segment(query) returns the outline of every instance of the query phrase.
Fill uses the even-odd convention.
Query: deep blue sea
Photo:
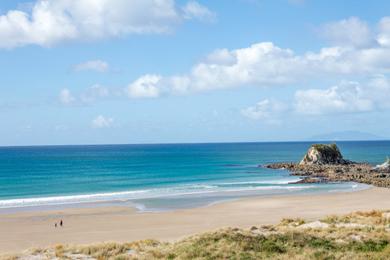
[[[367,185],[351,183],[311,184],[288,184],[299,179],[283,170],[272,170],[259,167],[259,165],[275,162],[290,161],[299,161],[311,143],[301,142],[281,142],[279,143],[247,143],[128,145],[41,146],[29,147],[0,147],[0,209],[27,207],[40,207],[100,202],[121,202],[136,206],[139,210],[166,210],[202,206],[221,201],[252,196],[287,194],[304,194],[351,191],[367,188]],[[375,164],[382,163],[390,152],[390,141],[337,142],[345,158],[357,161],[363,161]]]

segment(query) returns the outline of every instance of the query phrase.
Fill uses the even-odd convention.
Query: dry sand
[[[207,207],[156,213],[138,213],[133,209],[125,207],[103,207],[56,210],[39,212],[25,212],[0,215],[0,253],[18,252],[33,247],[45,247],[60,243],[71,244],[86,244],[107,241],[131,241],[149,238],[165,240],[175,240],[192,234],[224,227],[249,227],[255,225],[278,223],[282,218],[290,218],[301,217],[307,219],[315,219],[334,214],[342,214],[360,210],[384,209],[390,209],[390,189],[380,188],[373,188],[357,192],[316,195],[288,196],[261,197],[245,199],[212,205]],[[63,218],[65,226],[61,228],[54,228],[54,223]]]

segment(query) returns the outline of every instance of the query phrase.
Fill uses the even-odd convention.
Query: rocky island
[[[360,163],[344,159],[339,149],[336,144],[316,144],[312,145],[299,163],[288,162],[284,163],[277,163],[266,165],[265,168],[278,169],[286,169],[290,171],[291,175],[300,176],[304,178],[296,183],[338,182],[339,181],[351,181],[374,185],[380,187],[390,187],[390,160],[388,159],[384,164],[374,167],[367,163]]]

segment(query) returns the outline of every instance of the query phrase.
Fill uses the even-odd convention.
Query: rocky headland
[[[296,183],[311,183],[328,182],[351,181],[374,185],[380,187],[390,187],[390,161],[389,159],[384,163],[375,167],[367,163],[360,163],[344,159],[339,149],[336,144],[316,144],[312,145],[299,163],[288,162],[284,163],[275,163],[264,166],[267,168],[276,169],[286,169],[290,171],[291,175],[304,177]]]

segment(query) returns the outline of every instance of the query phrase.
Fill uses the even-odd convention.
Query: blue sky
[[[390,9],[390,1],[351,1],[277,0],[184,1],[162,0],[44,0],[30,2],[5,0],[0,2],[0,121],[0,145],[69,144],[196,142],[303,140],[314,135],[342,131],[362,131],[389,138],[390,82],[390,17],[386,11]]]

